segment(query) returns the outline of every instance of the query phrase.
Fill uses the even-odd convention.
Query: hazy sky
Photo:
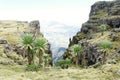
[[[77,26],[84,22],[88,19],[88,15],[90,11],[90,6],[97,1],[100,1],[98,0],[0,0],[0,20],[25,20],[29,21],[38,19],[39,20],[42,22],[47,21],[59,21],[59,22],[71,25],[77,25]]]

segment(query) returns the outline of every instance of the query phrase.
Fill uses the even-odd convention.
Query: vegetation
[[[39,60],[39,66],[43,66],[43,56],[45,52],[44,52],[47,45],[47,41],[43,38],[38,38],[35,42],[35,46],[38,54]]]
[[[27,55],[26,56],[28,60],[28,64],[27,66],[22,64],[21,62],[24,62],[23,58],[10,49],[5,55],[3,50],[1,47],[4,45],[0,45],[0,80],[50,80],[119,80],[120,78],[120,57],[119,52],[120,54],[120,49],[119,45],[120,41],[116,40],[113,42],[107,41],[113,39],[109,37],[111,33],[114,34],[111,36],[116,37],[114,35],[118,35],[117,38],[119,39],[120,30],[113,30],[111,29],[116,28],[118,29],[119,25],[119,18],[116,6],[120,6],[116,4],[114,0],[114,3],[109,11],[106,6],[107,3],[103,2],[98,2],[100,3],[97,8],[96,5],[91,8],[95,8],[94,7],[96,8],[90,11],[94,14],[90,14],[90,20],[87,21],[89,24],[86,23],[85,27],[88,34],[84,34],[84,32],[80,32],[75,36],[74,37],[72,41],[70,40],[71,41],[73,46],[71,48],[71,45],[69,46],[71,50],[67,49],[69,53],[65,52],[69,55],[71,56],[65,59],[59,60],[56,62],[56,66],[61,68],[63,69],[59,69],[52,67],[48,67],[50,58],[48,54],[46,54],[46,50],[47,42],[44,38],[40,37],[39,38],[37,34],[37,39],[30,34],[25,34],[22,38],[23,49],[25,50]],[[19,31],[22,32],[26,29],[28,28],[25,26],[29,24],[22,24],[22,26],[20,21],[19,24],[14,24],[10,26],[8,22],[7,25],[0,25],[0,36],[2,36],[11,44],[18,44],[20,39],[20,37],[15,34]],[[77,66],[82,63],[83,65],[85,61],[86,58],[86,63],[89,58],[91,60],[92,57],[95,57],[95,62],[96,64],[99,55],[104,64],[106,61],[106,64],[99,65],[97,64],[87,67],[87,69],[79,67],[74,67],[74,65],[71,66],[72,60],[70,59],[74,59],[73,61],[75,62]],[[89,43],[95,45],[89,45],[82,46],[76,43],[81,40],[84,44],[84,40]],[[101,32],[98,32],[97,28],[95,27],[99,25],[99,23],[107,23],[103,24],[98,27]],[[95,55],[89,55],[89,52],[92,54],[93,52]],[[12,27],[16,25],[20,27],[14,27],[14,29]],[[95,44],[99,42],[99,47]],[[20,62],[20,65],[16,64],[16,62]],[[88,54],[84,55],[83,51]],[[108,27],[110,27],[110,30],[107,30]],[[105,25],[107,24],[108,22],[109,26]],[[89,56],[91,57],[85,57],[87,56],[85,55]],[[2,21],[0,24],[3,24]],[[112,9],[114,9],[113,13]],[[13,31],[13,30],[17,30],[17,31]],[[107,53],[111,53],[110,55]]]
[[[66,69],[70,66],[71,62],[70,59],[66,58],[68,59],[63,60],[65,59],[59,60],[56,62],[56,66],[60,66],[62,69]]]
[[[105,63],[107,54],[108,52],[108,48],[109,50],[112,46],[112,43],[108,41],[101,41],[99,44],[102,49],[103,53],[103,63]]]
[[[63,69],[68,69],[68,67],[69,67],[71,63],[70,59],[67,58],[67,59],[58,60],[56,63],[56,66],[61,67]]]
[[[30,64],[32,65],[27,65],[26,70],[27,71],[39,71],[40,69],[40,67],[34,64]]]
[[[106,28],[106,25],[103,24],[99,26],[99,28],[102,32],[101,35],[103,35],[105,30],[106,30],[107,26]]]
[[[112,43],[111,42],[106,40],[107,41],[102,41],[99,43],[100,47],[104,49],[105,50],[110,49],[112,47]]]
[[[33,36],[29,34],[25,34],[22,38],[22,42],[23,46],[26,50],[27,51],[28,63],[30,65],[34,63],[33,58],[34,57],[33,46],[32,45],[34,41],[33,38]]]
[[[15,65],[13,66],[9,65],[3,66],[5,65],[0,65],[0,79],[3,80],[49,80],[47,79],[51,80],[55,80],[53,79],[60,80],[119,80],[120,78],[120,77],[117,73],[117,72],[120,68],[119,65],[120,67],[120,63],[112,65],[111,66],[109,65],[104,65],[99,68],[93,68],[83,69],[79,68],[71,67],[68,69],[57,69],[53,68],[47,69],[40,69],[40,70],[36,72],[37,71],[26,71],[24,70],[25,68],[24,64],[23,66],[19,65]]]
[[[34,71],[38,70],[38,65],[37,67],[34,63],[34,58],[36,53],[37,54],[39,59],[39,65],[38,63],[39,67],[43,67],[44,65],[42,64],[44,64],[43,60],[44,62],[43,58],[45,58],[45,62],[47,65],[47,61],[46,63],[48,57],[46,56],[42,56],[45,54],[45,50],[47,45],[47,42],[44,38],[40,37],[36,39],[30,34],[25,34],[22,38],[22,43],[25,50],[26,48],[28,60],[28,62],[29,65],[27,67],[28,69],[26,70],[31,70],[29,71],[34,70],[36,70]]]
[[[79,57],[81,53],[82,55],[83,49],[84,48],[80,45],[75,44],[75,45],[72,46],[74,52],[73,57],[75,54],[76,60],[76,65],[80,64],[78,63],[79,61]]]
[[[45,67],[49,66],[50,60],[51,59],[48,54],[45,54],[43,55],[44,59],[44,66],[47,66]]]

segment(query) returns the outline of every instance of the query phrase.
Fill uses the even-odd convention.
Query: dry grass
[[[17,64],[10,65],[6,65],[0,64],[0,80],[120,80],[120,75],[118,75],[116,74],[119,69],[120,71],[120,63],[116,63],[118,64],[107,64],[95,69],[96,68],[92,68],[84,69],[72,67],[68,69],[62,69],[50,68],[46,69],[36,72],[28,71],[30,72],[25,71],[25,65],[15,65]],[[20,40],[19,33],[17,32],[21,32],[27,29],[28,25],[27,23],[18,23],[14,21],[8,21],[4,22],[0,22],[0,36],[4,37],[6,39],[12,44],[17,44]],[[92,43],[96,43],[102,40],[107,40],[108,38],[109,32],[105,32],[103,36],[101,36],[101,33],[96,34],[94,35],[95,37],[94,39],[88,40]],[[6,63],[10,61],[12,59],[0,57],[0,62],[6,62]],[[0,53],[2,53],[3,52],[1,48],[0,49]]]
[[[85,69],[77,68],[73,67],[73,68],[66,69],[62,69],[48,68],[37,72],[29,71],[31,72],[26,72],[25,70],[25,66],[15,65],[10,65],[12,66],[8,65],[6,66],[0,65],[0,80],[49,80],[47,79],[52,80],[120,80],[120,76],[115,73],[119,70],[120,70],[120,64],[109,65],[107,64],[105,65],[104,65],[101,67],[96,69],[92,68]]]
[[[20,42],[20,38],[21,32],[25,31],[28,27],[28,23],[22,23],[24,22],[20,23],[16,21],[0,21],[0,37],[4,38],[5,39],[11,44],[18,44]]]
[[[94,38],[89,40],[88,41],[88,42],[93,43],[99,43],[101,41],[110,39],[108,37],[108,36],[110,33],[111,32],[108,31],[104,32],[104,35],[102,37],[101,32],[94,34],[93,33]]]

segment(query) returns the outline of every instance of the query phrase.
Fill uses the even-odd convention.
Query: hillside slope
[[[114,0],[116,1],[101,1],[97,2],[91,6],[91,10],[89,16],[89,20],[86,22],[82,24],[82,26],[81,31],[76,34],[70,42],[69,46],[67,50],[64,54],[64,59],[67,58],[71,59],[73,62],[74,63],[75,63],[74,58],[71,58],[72,49],[71,49],[74,44],[82,45],[84,49],[83,53],[79,56],[79,64],[83,64],[82,63],[85,59],[85,65],[87,66],[95,64],[100,61],[104,61],[104,60],[106,56],[107,60],[106,63],[110,62],[111,63],[114,59],[116,63],[118,60],[119,62],[120,50],[120,18],[120,1],[118,0]],[[102,41],[106,41],[111,43],[112,44],[111,48],[106,52],[109,54],[105,55],[104,52],[100,46],[99,47],[100,42],[104,42]],[[105,26],[106,29],[105,30],[101,30],[100,27],[101,26]],[[84,56],[84,60],[83,58]]]
[[[26,21],[0,21],[0,59],[1,57],[0,62],[0,64],[5,64],[7,65],[16,63],[20,64],[24,64],[25,61],[26,63],[26,58],[24,58],[27,54],[24,53],[24,50],[22,50],[22,41],[21,39],[24,34],[29,33],[30,33],[37,37],[43,37],[43,35],[40,31],[40,25],[38,20],[34,20],[36,21],[32,21],[29,23]],[[48,53],[52,58],[52,54],[50,50],[50,46],[48,43],[48,49],[47,47],[46,53]]]

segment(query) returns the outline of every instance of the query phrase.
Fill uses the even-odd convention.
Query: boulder
[[[119,38],[118,34],[117,34],[113,32],[111,34],[110,32],[109,38],[113,39],[112,40],[112,41],[116,41],[120,39]]]
[[[39,28],[40,28],[40,25],[39,20],[33,20],[35,21],[31,21],[29,24],[30,27]]]
[[[6,40],[2,38],[0,38],[0,44],[7,44],[8,43],[7,40]]]
[[[31,21],[29,24],[30,30],[31,28],[30,33],[33,34],[34,37],[38,36],[39,34],[42,35],[40,32],[40,25],[39,20],[33,20],[35,21]]]

